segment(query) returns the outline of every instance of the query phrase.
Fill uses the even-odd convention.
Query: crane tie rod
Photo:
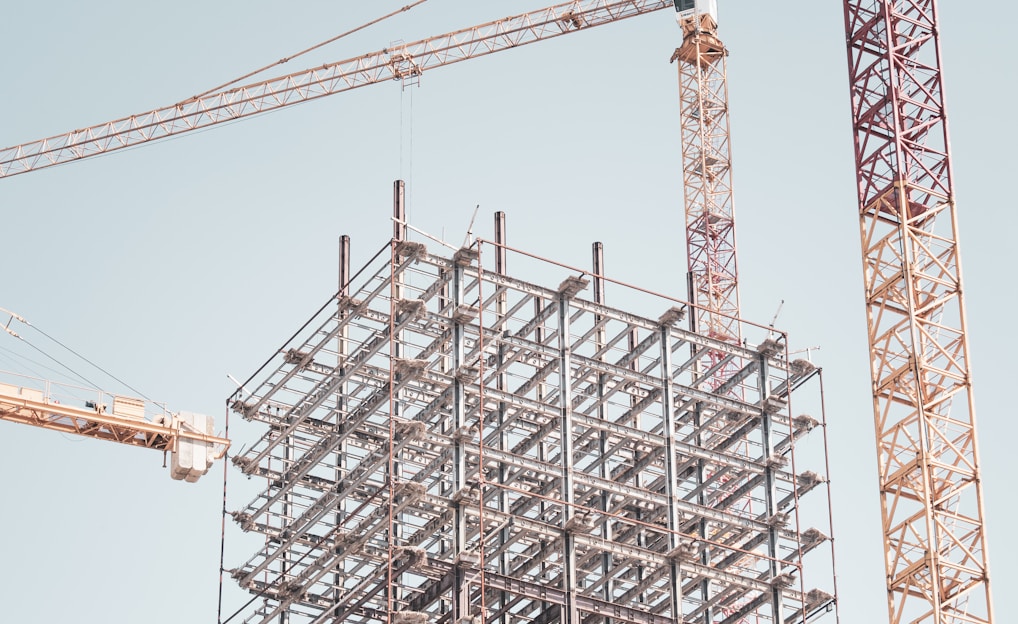
[[[23,342],[57,364],[95,389],[100,389],[97,385],[41,349],[10,329],[10,324],[16,320],[33,329],[72,354],[150,402],[156,402],[141,392],[103,368],[48,334],[37,326],[31,323],[21,316],[4,308],[0,308],[0,312],[7,314],[11,317],[3,327],[6,332]]]

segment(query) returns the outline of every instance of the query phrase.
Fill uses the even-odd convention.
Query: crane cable
[[[76,377],[96,390],[101,390],[99,386],[59,360],[46,352],[10,328],[11,323],[16,320],[33,329],[93,367],[150,402],[155,402],[146,395],[87,358],[50,335],[37,326],[31,323],[21,316],[4,308],[0,308],[0,312],[10,315],[10,319],[4,324],[3,328],[7,333],[23,342],[27,345],[66,370]]]
[[[261,73],[279,65],[284,64],[293,59],[325,46],[347,36],[369,27],[401,13],[406,12],[428,0],[417,0],[417,1],[375,19],[294,54],[283,58],[276,62],[253,71],[221,85],[212,88],[178,104],[179,105],[195,101],[210,94],[221,91],[241,81]]]
[[[63,371],[56,369],[40,360],[0,345],[0,358],[3,358],[9,366],[11,371],[16,371],[23,368],[36,377],[42,379],[66,375]],[[47,372],[39,372],[43,370]]]

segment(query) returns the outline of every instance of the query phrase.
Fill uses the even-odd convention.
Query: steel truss
[[[69,434],[173,453],[187,453],[187,461],[192,460],[195,446],[202,448],[202,458],[209,457],[208,465],[174,475],[175,479],[189,478],[195,482],[211,465],[211,461],[224,458],[231,440],[213,435],[211,421],[202,421],[204,429],[196,427],[194,419],[167,411],[165,406],[138,398],[111,394],[92,388],[86,388],[0,371],[0,420],[15,422]]]
[[[430,253],[423,244],[401,240],[397,239],[327,306],[276,355],[231,402],[233,410],[266,426],[264,435],[233,461],[246,474],[266,479],[265,490],[231,515],[243,530],[265,535],[264,546],[231,573],[241,586],[260,596],[244,621],[455,623],[631,622],[641,624],[685,622],[801,622],[832,607],[832,594],[803,587],[804,562],[830,544],[823,532],[799,526],[800,497],[826,481],[814,471],[796,474],[794,444],[817,424],[810,416],[790,416],[790,395],[816,376],[812,364],[790,361],[780,340],[769,340],[765,327],[756,346],[734,344],[681,328],[682,303],[647,293],[657,318],[606,306],[602,278],[595,270],[594,300],[583,298],[589,284],[580,271],[541,261],[541,276],[560,274],[557,288],[530,283],[504,273],[506,248],[480,241],[448,258]],[[711,388],[714,375],[697,371],[704,349],[726,354],[722,365],[733,371],[721,388]]]
[[[697,326],[702,333],[730,342],[739,342],[739,307],[734,214],[731,169],[731,154],[726,64],[727,49],[716,35],[717,26],[709,15],[697,15],[683,21],[684,40],[671,59],[678,62],[682,144],[683,180],[687,248],[690,276],[690,298],[696,305]]]
[[[191,97],[172,105],[30,142],[0,149],[0,179],[119,150],[298,104],[368,85],[394,80],[417,81],[424,71],[660,10],[674,7],[670,0],[573,0],[560,4],[406,44],[391,46],[386,49],[280,76],[239,85],[231,83],[225,87]]]
[[[890,622],[965,624],[992,622],[988,566],[956,223],[941,73],[935,0],[901,2],[845,0],[845,11],[868,322]]]

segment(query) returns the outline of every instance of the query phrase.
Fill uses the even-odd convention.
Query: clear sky
[[[488,235],[493,211],[507,211],[511,245],[571,264],[587,266],[592,241],[604,241],[608,272],[616,278],[678,295],[685,291],[676,68],[667,62],[680,36],[670,11],[663,12],[429,72],[411,91],[387,83],[143,148],[0,181],[1,303],[141,390],[177,410],[208,412],[222,422],[230,380],[251,374],[335,289],[337,237],[350,234],[357,266],[390,237],[391,182],[407,178],[412,224],[458,243],[479,203],[478,232]],[[784,299],[777,325],[790,332],[792,348],[821,347],[812,357],[825,369],[843,622],[879,622],[886,617],[842,11],[840,3],[804,0],[770,3],[729,1],[721,3],[721,34],[731,51],[729,68],[742,308],[746,318],[767,324]],[[5,620],[27,624],[61,621],[174,623],[216,621],[222,467],[196,485],[171,482],[158,454],[0,422],[4,510],[0,517],[0,590]],[[9,3],[0,26],[6,52],[0,108],[0,145],[9,146],[171,104],[405,5],[407,0],[278,2],[248,1],[151,3],[50,1]],[[1018,167],[1012,114],[1016,55],[1010,26],[1018,22],[1018,8],[1008,3],[941,3],[942,38],[997,617],[1018,575],[1008,564],[1018,551],[1011,520],[1018,511],[1010,489],[1016,466],[1012,359],[1018,346],[1009,318],[1018,305],[1012,273],[1018,217],[1008,190]],[[420,8],[267,74],[280,74],[544,6],[535,0],[431,0]],[[29,367],[14,341],[0,334],[0,368]],[[230,508],[242,507],[252,486],[231,470]],[[236,530],[228,531],[227,566],[239,565],[248,553]],[[232,613],[245,595],[228,589],[224,612]]]

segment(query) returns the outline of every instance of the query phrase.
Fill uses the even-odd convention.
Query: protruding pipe
[[[496,245],[496,254],[495,259],[496,273],[504,276],[506,269],[506,215],[504,211],[497,211],[494,216],[495,239]]]
[[[593,272],[593,279],[594,301],[599,304],[604,304],[605,299],[603,273],[604,275],[604,266],[603,243],[599,242],[594,242],[592,246]]]
[[[394,181],[394,197],[393,201],[394,209],[394,240],[399,241],[406,240],[406,230],[405,183],[402,179]]]
[[[347,235],[342,235],[339,240],[339,268],[338,275],[339,281],[338,296],[344,297],[349,295],[350,267],[350,237]]]
[[[686,275],[687,279],[687,298],[689,302],[695,306],[698,301],[695,291],[695,277],[692,271],[688,271]],[[689,330],[695,333],[698,329],[696,320],[700,315],[700,310],[694,306],[692,314],[689,314]]]

